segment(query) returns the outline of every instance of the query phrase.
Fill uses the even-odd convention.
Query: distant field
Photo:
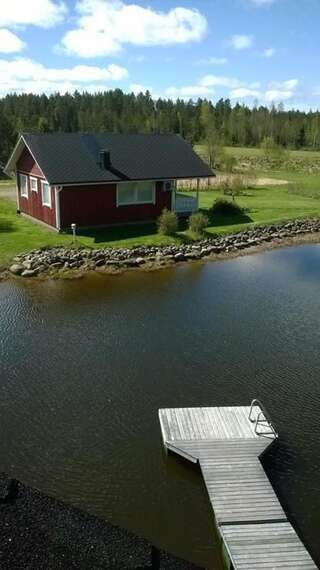
[[[226,150],[235,156],[240,158],[247,155],[258,156],[262,156],[263,152],[261,148],[243,147],[226,147]],[[297,158],[305,160],[320,160],[320,151],[289,150],[291,151],[288,151],[291,158]]]
[[[262,149],[258,148],[250,147],[225,147],[225,150],[239,159],[249,156],[253,158],[263,157],[263,153]],[[290,150],[288,152],[290,158],[311,161],[315,160],[320,162],[320,151]],[[205,156],[205,148],[201,145],[196,145],[195,149],[201,156]]]

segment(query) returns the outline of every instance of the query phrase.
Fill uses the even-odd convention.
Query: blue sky
[[[94,91],[119,87],[125,91],[137,91],[149,89],[154,96],[191,98],[206,97],[215,101],[222,97],[250,104],[257,100],[260,104],[284,103],[287,108],[293,107],[305,109],[320,107],[320,81],[319,72],[320,44],[318,40],[318,30],[320,18],[320,0],[154,0],[64,0],[1,0],[0,21],[0,95],[10,92],[62,92],[78,90]]]

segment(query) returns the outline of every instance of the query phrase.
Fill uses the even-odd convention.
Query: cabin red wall
[[[56,227],[55,196],[54,188],[51,188],[51,208],[42,204],[41,183],[45,178],[40,168],[31,155],[27,148],[25,148],[22,153],[17,163],[17,173],[18,195],[19,207],[20,211],[27,214],[52,226]],[[19,173],[26,174],[28,177],[28,198],[21,196],[19,181]],[[29,175],[37,179],[37,192],[31,191]]]
[[[45,176],[27,148],[25,147],[17,163],[17,170],[19,170],[23,173],[29,174],[33,176],[33,175],[40,178],[45,179]]]
[[[163,182],[156,182],[156,197],[155,204],[145,204],[121,206],[117,207],[116,200],[116,184],[83,186],[64,187],[60,194],[60,211],[61,227],[69,227],[71,223],[75,223],[80,226],[106,225],[116,223],[125,223],[155,220],[161,213],[164,208],[171,209],[171,192],[166,192],[162,190],[163,186]]]

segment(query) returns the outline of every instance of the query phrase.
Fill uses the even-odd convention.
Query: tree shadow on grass
[[[92,238],[95,244],[107,242],[111,243],[113,242],[124,241],[132,239],[145,238],[149,238],[151,243],[154,238],[158,236],[157,227],[157,223],[148,223],[146,224],[141,224],[121,225],[112,227],[100,228],[90,228],[83,230],[79,229],[76,234],[80,237],[88,237]],[[187,236],[176,233],[173,237],[178,241],[183,242],[191,241]],[[187,226],[186,221],[181,221],[179,224],[179,232],[183,231]]]
[[[243,224],[247,224],[253,222],[253,219],[247,214],[249,213],[244,211],[237,213],[233,213],[229,215],[223,214],[225,215],[209,212],[211,211],[202,211],[208,217],[209,221],[209,227],[229,226]]]
[[[94,243],[98,243],[119,241],[143,237],[151,235],[157,232],[156,224],[134,224],[130,225],[121,225],[112,227],[98,228],[79,229],[76,234],[80,237],[89,237],[93,239]]]
[[[5,233],[12,232],[15,230],[13,222],[10,220],[4,219],[0,219],[0,233]]]

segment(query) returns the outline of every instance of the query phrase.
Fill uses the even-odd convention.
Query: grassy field
[[[263,156],[263,150],[259,148],[239,147],[225,147],[227,152],[233,155],[237,158],[241,158],[245,156],[250,155],[254,157],[259,156],[257,157]],[[301,159],[305,161],[316,161],[320,160],[320,152],[318,151],[291,150],[290,149],[289,153],[290,159]]]
[[[254,158],[262,158],[264,153],[261,148],[243,147],[225,147],[226,152],[234,156],[240,160],[247,156]],[[320,151],[290,150],[288,153],[289,158],[293,160],[296,159],[306,161],[320,161]],[[201,145],[196,145],[195,149],[202,157],[205,153],[204,147]]]
[[[237,231],[249,225],[272,223],[296,218],[309,217],[320,217],[320,174],[310,174],[291,172],[283,170],[275,171],[255,171],[255,177],[275,178],[288,180],[291,184],[250,188],[237,198],[237,202],[245,209],[245,213],[235,217],[225,218],[209,215],[208,235]],[[63,245],[71,245],[72,241],[70,235],[57,233],[16,214],[16,203],[8,194],[9,182],[0,182],[0,266],[5,267],[13,257],[19,253],[44,246]],[[139,225],[123,226],[114,228],[84,232],[78,236],[78,244],[87,247],[98,247],[117,246],[130,247],[136,245],[155,245],[176,243],[192,239],[185,226],[181,226],[175,237],[165,237],[157,234],[156,223]],[[207,213],[215,200],[223,194],[216,189],[200,192],[200,208]],[[260,153],[259,149],[237,149],[228,150],[237,153],[245,152]],[[308,161],[313,153],[306,152]]]

